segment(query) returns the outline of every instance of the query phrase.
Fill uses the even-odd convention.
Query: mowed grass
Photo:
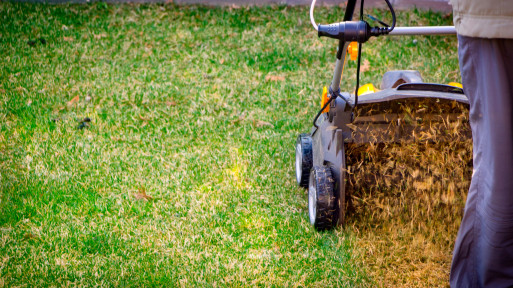
[[[330,83],[336,46],[334,40],[318,39],[309,22],[307,7],[216,8],[166,5],[40,5],[0,3],[0,286],[247,286],[302,286],[321,287],[388,286],[365,266],[355,240],[354,226],[325,233],[316,232],[308,222],[306,191],[296,186],[294,167],[294,144],[298,134],[309,131],[313,117],[319,108],[321,87]],[[378,86],[383,72],[394,69],[419,69],[427,81],[447,83],[458,79],[455,37],[388,38],[370,40],[362,54],[368,61],[363,70],[362,82],[371,82]],[[413,11],[399,13],[399,26],[451,24],[451,16]],[[317,8],[317,22],[333,22],[342,19],[343,8]],[[356,62],[346,64],[344,87],[348,92],[354,90]],[[368,11],[374,15],[388,19],[384,11]],[[442,285],[448,281],[443,277],[436,282]]]

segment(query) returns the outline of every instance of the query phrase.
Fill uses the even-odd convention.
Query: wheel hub
[[[315,181],[315,179],[311,179],[314,177],[310,177],[309,189],[308,190],[309,199],[308,203],[309,207],[309,214],[310,224],[313,225],[315,224],[316,216],[316,215],[317,193]]]
[[[296,147],[296,160],[295,164],[296,168],[296,177],[297,183],[301,183],[302,171],[302,153],[301,144],[297,144]]]

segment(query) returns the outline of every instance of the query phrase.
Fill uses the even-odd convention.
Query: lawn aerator
[[[456,35],[455,28],[451,26],[409,27],[395,27],[396,18],[392,5],[386,0],[394,21],[390,26],[376,19],[383,27],[371,27],[363,18],[363,0],[360,3],[360,20],[356,21],[352,20],[357,0],[348,0],[343,22],[326,25],[317,25],[314,20],[313,13],[316,0],[313,0],[310,10],[311,21],[319,36],[339,39],[338,48],[332,82],[329,88],[324,87],[320,111],[315,116],[311,132],[298,135],[296,146],[296,177],[298,185],[308,189],[308,208],[310,223],[318,230],[330,229],[343,224],[346,210],[346,192],[350,190],[348,178],[349,171],[346,166],[346,150],[348,146],[357,143],[404,143],[422,141],[454,141],[454,135],[447,132],[446,124],[457,117],[462,108],[469,105],[461,85],[457,83],[441,84],[424,83],[419,72],[410,70],[390,71],[384,74],[380,92],[370,84],[359,87],[359,78],[361,51],[361,45],[371,37],[390,35]],[[353,60],[357,58],[357,82],[354,94],[340,92],[340,84],[346,55],[350,55]],[[435,130],[443,132],[434,137],[429,132]],[[457,137],[470,138],[469,131]],[[433,127],[446,127],[438,130]]]

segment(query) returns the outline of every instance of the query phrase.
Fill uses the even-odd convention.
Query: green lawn
[[[308,222],[306,192],[296,186],[294,172],[294,146],[297,135],[310,129],[311,120],[319,108],[322,86],[330,83],[336,44],[333,40],[318,39],[309,22],[307,7],[217,8],[165,5],[52,5],[14,4],[2,2],[0,9],[0,286],[247,286],[280,286],[343,287],[388,285],[373,277],[355,244],[355,226],[324,233],[315,232]],[[390,38],[369,40],[361,56],[368,60],[361,78],[363,83],[371,82],[378,86],[383,72],[393,69],[419,69],[426,80],[445,83],[459,79],[455,37]],[[449,24],[453,19],[439,14],[399,11],[398,26]],[[330,9],[319,7],[316,11],[317,22],[333,22],[342,19],[343,8]],[[355,62],[348,62],[344,90],[354,91]],[[389,20],[387,12],[368,10],[374,15]],[[86,116],[92,121],[80,123]]]

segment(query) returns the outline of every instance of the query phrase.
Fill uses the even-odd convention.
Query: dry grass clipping
[[[461,219],[472,172],[472,152],[471,131],[468,122],[468,105],[452,101],[429,99],[411,99],[388,103],[372,104],[360,107],[353,128],[353,142],[347,145],[348,192],[346,198],[348,218],[347,226],[352,227],[357,233],[357,247],[361,248],[362,260],[376,282],[384,286],[428,286],[447,286],[453,246]]]

